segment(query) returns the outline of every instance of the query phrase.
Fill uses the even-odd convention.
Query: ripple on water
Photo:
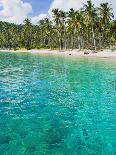
[[[116,141],[115,143],[116,136],[115,117],[116,113],[116,109],[115,105],[116,101],[116,91],[115,87],[116,79],[116,63],[102,60],[90,59],[84,58],[78,59],[47,56],[35,56],[30,54],[0,53],[0,126],[0,154],[4,154],[11,155],[11,154],[40,155],[112,155],[116,154]]]

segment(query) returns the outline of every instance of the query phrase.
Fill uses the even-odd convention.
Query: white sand
[[[116,50],[112,52],[111,50],[106,50],[100,51],[96,53],[91,52],[93,51],[87,50],[81,50],[83,51],[75,50],[71,51],[71,50],[64,51],[54,50],[46,50],[48,49],[44,50],[37,50],[33,49],[35,50],[15,50],[17,51],[11,50],[0,50],[2,52],[9,52],[24,53],[39,54],[55,55],[66,56],[82,57],[88,57],[103,58],[111,58],[116,60]],[[88,52],[90,54],[84,54],[84,52]]]

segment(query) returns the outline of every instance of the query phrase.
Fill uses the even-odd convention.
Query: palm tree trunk
[[[67,49],[67,45],[66,38],[65,36],[64,45],[64,49],[66,50]]]
[[[67,46],[66,37],[66,29],[64,32],[64,48],[66,51]]]
[[[73,34],[71,34],[71,49],[73,50],[74,41],[73,36]]]
[[[103,43],[102,34],[101,32],[99,35],[100,36],[99,39],[99,46],[101,50],[103,47]]]
[[[52,49],[51,37],[49,37],[49,44],[48,42],[50,49],[51,51]]]
[[[61,38],[61,34],[62,33],[58,32],[58,38],[59,44],[60,48],[59,46],[60,50],[62,50],[62,45]]]
[[[80,38],[80,34],[78,34],[78,47],[80,51],[81,49],[81,43]]]
[[[61,38],[59,36],[59,41],[60,51],[62,49],[61,42]]]
[[[96,43],[95,34],[93,26],[92,27],[93,39],[93,44],[96,52]]]

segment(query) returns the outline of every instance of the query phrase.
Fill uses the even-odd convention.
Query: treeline
[[[5,49],[3,48],[16,49],[22,48],[31,49],[38,49],[42,48],[57,49],[81,49],[95,49],[109,48],[113,45],[115,45],[116,37],[116,20],[113,20],[113,15],[111,6],[107,3],[102,3],[97,9],[91,1],[87,1],[87,4],[84,4],[83,8],[79,10],[70,9],[70,11],[69,12],[65,12],[61,10],[57,9],[52,10],[53,16],[52,20],[51,20],[47,18],[44,19],[39,21],[37,25],[32,25],[29,19],[26,19],[22,25],[18,25],[1,21],[0,24],[0,48]]]

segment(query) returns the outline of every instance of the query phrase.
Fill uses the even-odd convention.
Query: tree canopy
[[[38,21],[38,25],[32,25],[31,21],[29,19],[25,19],[24,24],[18,25],[11,23],[0,21],[0,48],[5,49],[3,48],[16,49],[22,48],[31,49],[38,49],[42,48],[53,49],[80,49],[78,50],[85,49],[95,49],[109,48],[110,46],[115,44],[116,40],[116,20],[113,20],[113,15],[111,6],[107,3],[103,3],[98,7],[96,8],[93,3],[89,0],[80,10],[74,10],[72,7],[69,12],[65,12],[61,10],[57,9],[52,10],[53,15],[52,19],[46,18],[42,20]]]

